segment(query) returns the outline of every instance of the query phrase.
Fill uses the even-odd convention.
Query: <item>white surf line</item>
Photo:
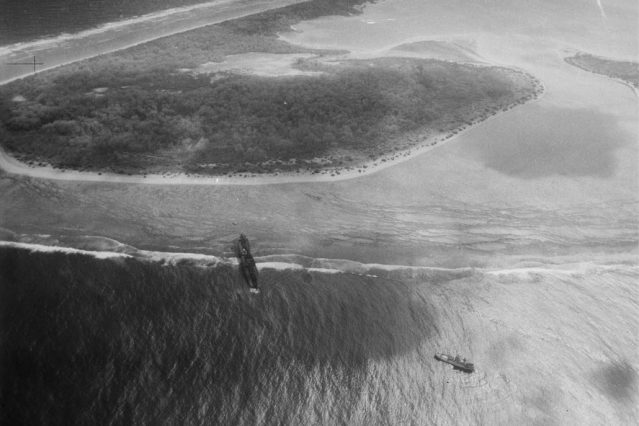
[[[0,240],[0,247],[6,247],[24,249],[34,252],[74,254],[88,255],[98,259],[126,258],[161,263],[168,265],[177,265],[183,261],[207,261],[208,265],[199,265],[203,267],[214,267],[224,264],[235,266],[240,263],[234,258],[221,258],[216,256],[196,253],[165,252],[141,250],[134,253],[125,253],[109,251],[91,250],[78,249],[70,247],[30,243],[7,241]],[[256,262],[256,266],[259,271],[265,270],[286,271],[304,271],[331,274],[344,273],[377,278],[377,275],[361,274],[336,268],[325,268],[311,267],[307,268],[297,263],[281,262]],[[406,269],[448,271],[471,270],[474,268],[467,268],[451,269],[431,267],[416,267],[396,265],[366,264],[361,264],[363,270],[374,268],[390,271]]]
[[[54,46],[62,42],[75,39],[80,39],[92,35],[103,33],[107,31],[155,20],[177,14],[210,7],[232,2],[238,0],[220,0],[215,1],[174,8],[153,12],[143,15],[124,19],[119,21],[103,23],[93,28],[82,30],[76,33],[63,33],[55,36],[28,41],[19,42],[9,45],[0,48],[0,55],[11,54],[11,52],[37,49],[47,45]]]
[[[32,42],[18,43],[0,48],[0,56],[11,56],[12,52],[19,50],[23,51],[46,48],[49,43],[53,48],[57,44],[67,41],[79,39],[111,30],[155,20],[172,15],[188,12],[192,10],[213,7],[227,6],[239,2],[240,11],[230,14],[218,19],[213,19],[207,22],[168,31],[132,43],[124,44],[115,48],[98,50],[80,57],[48,67],[42,67],[37,70],[38,73],[85,60],[98,56],[119,51],[165,37],[232,20],[233,20],[302,2],[306,0],[266,0],[270,3],[265,4],[234,0],[224,0],[217,2],[212,2],[143,15],[142,17],[134,18],[119,22],[104,24],[100,27],[73,34],[65,34],[49,39],[43,39]],[[0,81],[0,85],[6,84],[33,74],[34,73],[26,70],[23,74]],[[220,13],[229,13],[228,9],[222,9]]]
[[[177,264],[182,261],[194,261],[207,262],[207,266],[216,266],[222,264],[238,264],[236,259],[228,259],[206,254],[174,252],[166,252],[142,250],[137,250],[132,253],[127,253],[104,250],[97,250],[78,249],[73,247],[10,241],[6,241],[0,240],[0,247],[7,247],[25,249],[34,252],[42,252],[49,253],[58,252],[68,254],[77,254],[88,255],[99,259],[120,258],[134,258],[142,261],[161,262],[171,265]]]
[[[184,261],[207,262],[200,267],[216,267],[223,264],[235,266],[239,264],[238,260],[234,258],[223,258],[212,255],[194,253],[174,252],[167,252],[140,250],[133,253],[127,253],[108,251],[79,249],[71,247],[0,240],[0,247],[6,247],[24,249],[33,252],[53,253],[76,254],[87,255],[99,259],[127,258],[158,263],[163,263],[166,265],[177,265]],[[343,273],[339,270],[323,268],[305,268],[301,265],[295,263],[281,262],[255,262],[258,270],[270,269],[278,271],[293,270],[295,271],[306,270],[313,272],[328,273]]]
[[[507,268],[491,268],[464,266],[452,268],[429,266],[417,266],[371,263],[362,263],[351,261],[357,264],[350,267],[341,267],[337,265],[329,265],[329,267],[305,267],[297,263],[291,262],[256,262],[257,270],[296,271],[303,271],[331,274],[342,273],[377,278],[377,275],[366,274],[372,270],[381,270],[386,272],[401,271],[423,271],[457,273],[478,273],[490,276],[545,274],[559,274],[566,275],[607,272],[621,269],[632,272],[639,272],[639,264],[614,263],[612,264],[592,262],[572,262],[542,266],[526,266]],[[177,265],[183,261],[207,262],[196,266],[208,268],[223,265],[237,266],[239,262],[234,258],[227,258],[197,253],[138,250],[132,253],[96,250],[77,249],[72,247],[0,240],[0,247],[18,248],[34,252],[76,254],[86,255],[101,259],[125,258],[151,262],[162,263],[166,265]],[[340,259],[317,259],[329,261],[333,260],[339,263]]]
[[[361,264],[365,270],[377,269],[382,270],[388,272],[399,271],[403,270],[420,271],[445,272],[455,272],[459,273],[468,272],[473,272],[477,270],[481,270],[481,268],[473,267],[469,266],[465,266],[454,268],[450,268],[431,266],[412,266],[408,265],[386,264],[371,263]]]
[[[500,276],[505,275],[520,275],[543,274],[560,274],[567,275],[582,274],[597,273],[622,269],[634,272],[639,272],[639,264],[634,265],[622,264],[599,264],[592,262],[582,262],[578,263],[570,263],[563,265],[550,265],[547,267],[520,267],[501,269],[488,269],[481,271],[486,275]]]
[[[165,262],[170,265],[176,265],[183,261],[206,262],[204,265],[198,265],[205,267],[214,267],[225,264],[235,265],[238,264],[237,259],[231,258],[226,258],[213,255],[197,253],[153,251],[140,249],[130,255],[138,259],[161,263],[161,262]]]
[[[50,253],[55,252],[59,252],[67,254],[80,254],[89,255],[100,259],[115,258],[130,258],[131,256],[125,253],[106,251],[92,251],[60,246],[52,246],[40,244],[5,241],[0,241],[0,247],[7,247],[27,249],[33,252],[45,252]]]

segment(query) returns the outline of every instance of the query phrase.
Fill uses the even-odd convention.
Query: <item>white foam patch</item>
[[[325,268],[308,268],[307,271],[312,272],[316,272],[330,274],[336,274],[343,273],[345,272],[337,269]]]
[[[266,262],[262,263],[256,263],[258,270],[268,269],[272,269],[280,271],[285,270],[301,270],[305,268],[301,265],[293,263],[277,262]]]
[[[54,246],[50,246],[39,244],[24,243],[16,242],[0,241],[0,247],[10,247],[26,249],[35,252],[44,252],[48,253],[57,252],[68,254],[78,254],[89,255],[99,259],[118,258],[128,258],[133,257],[127,254],[108,251],[90,251],[66,247]]]
[[[196,253],[166,252],[153,251],[139,250],[138,253],[142,258],[158,262],[166,262],[170,264],[175,264],[186,261],[191,261],[206,266],[214,266],[225,263],[236,264],[238,260],[232,259],[224,259],[216,256]]]
[[[58,252],[68,254],[79,254],[88,255],[99,259],[120,258],[134,258],[142,260],[147,260],[155,262],[164,262],[168,264],[175,264],[186,261],[190,261],[203,266],[216,266],[220,264],[237,264],[237,259],[226,259],[211,255],[193,253],[165,252],[141,250],[137,250],[131,253],[113,252],[115,251],[86,250],[68,247],[31,243],[4,241],[0,241],[0,247],[9,247],[26,249],[35,252],[40,252],[49,253]]]
[[[539,275],[560,276],[583,275],[595,275],[612,271],[624,271],[630,273],[639,273],[639,264],[631,260],[624,263],[624,259],[608,259],[604,262],[564,262],[556,264],[534,261],[520,262],[514,267],[467,267],[451,268],[424,266],[393,265],[374,263],[365,264],[354,261],[339,259],[314,259],[293,255],[273,255],[260,258],[265,259],[271,258],[278,259],[287,258],[310,261],[308,268],[301,264],[289,261],[270,261],[256,262],[257,270],[296,271],[304,270],[324,274],[336,274],[345,273],[375,278],[379,276],[371,273],[375,271],[394,272],[408,271],[415,272],[431,272],[449,274],[460,274],[477,273],[489,276],[504,277],[513,277],[527,280]],[[150,261],[171,265],[175,265],[186,262],[204,268],[226,265],[237,266],[239,262],[235,257],[229,258],[200,253],[170,252],[139,250],[132,247],[126,253],[107,250],[90,250],[28,242],[0,241],[0,247],[12,247],[47,253],[58,252],[68,254],[80,254],[92,256],[99,259],[120,258],[133,258],[143,261]]]

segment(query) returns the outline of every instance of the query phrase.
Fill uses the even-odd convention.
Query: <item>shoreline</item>
[[[411,131],[401,136],[386,140],[375,148],[357,153],[355,162],[338,166],[327,166],[334,152],[330,152],[319,158],[307,159],[296,159],[306,164],[306,168],[282,171],[278,169],[262,173],[246,172],[226,172],[222,174],[202,174],[168,170],[159,172],[122,174],[109,171],[90,171],[60,168],[41,160],[20,156],[14,157],[0,145],[0,168],[6,173],[50,180],[163,185],[261,185],[295,183],[332,182],[352,179],[372,174],[387,168],[412,159],[465,133],[469,130],[513,108],[539,99],[545,92],[544,84],[535,77],[524,70],[501,65],[481,63],[473,66],[495,66],[503,68],[510,72],[520,74],[530,81],[531,87],[530,93],[492,111],[474,115],[475,111],[465,111],[462,118],[452,121],[453,127],[450,120],[446,118],[444,127],[435,132],[436,124],[418,131]],[[279,0],[283,3],[298,3],[290,0]],[[23,77],[18,77],[1,83],[1,85]],[[123,50],[132,46],[124,46],[113,51]],[[43,70],[48,70],[64,65],[60,64]],[[103,52],[92,56],[99,56],[110,52]],[[146,43],[151,40],[146,40],[133,45]],[[267,161],[276,163],[277,159],[271,159]],[[74,60],[67,63],[74,63],[80,60]],[[355,56],[352,51],[348,56]]]
[[[13,157],[0,146],[0,169],[10,174],[50,180],[161,185],[263,185],[297,183],[332,182],[348,180],[373,174],[385,169],[410,160],[450,141],[518,106],[539,101],[545,93],[545,88],[542,82],[528,74],[535,82],[535,90],[532,98],[522,103],[514,103],[499,112],[492,114],[469,125],[462,125],[444,133],[436,133],[422,139],[414,145],[408,148],[378,155],[376,159],[364,162],[356,166],[351,166],[323,169],[318,172],[275,172],[266,174],[244,173],[231,176],[226,175],[203,175],[174,172],[147,174],[125,175],[108,172],[94,172],[55,168],[50,165],[41,166],[30,165]]]
[[[0,81],[0,86],[40,73],[103,55],[131,48],[163,38],[232,20],[238,19],[303,2],[305,0],[275,0],[275,3],[265,5],[261,3],[261,8],[251,4],[241,3],[245,6],[230,16],[223,15],[219,20],[215,19],[203,24],[198,24],[146,38],[110,49],[105,49],[96,53],[89,54],[47,67],[39,68],[35,73],[26,71],[22,74]],[[20,42],[0,47],[0,55],[13,56],[16,50],[21,51],[35,47],[41,49],[43,45],[49,44],[56,45],[63,42],[72,41],[80,37],[86,37],[101,34],[112,29],[146,23],[160,17],[170,16],[169,11],[173,14],[185,13],[194,10],[210,7],[228,5],[233,0],[226,0],[222,2],[208,2],[148,14],[111,23],[107,23],[95,28],[86,30],[73,34],[63,34],[56,36],[28,42]],[[224,14],[228,10],[222,10],[219,14]]]
[[[16,50],[23,50],[28,49],[32,50],[48,43],[53,44],[57,44],[75,38],[79,38],[102,33],[106,31],[140,23],[151,21],[177,14],[205,8],[230,2],[234,0],[222,0],[220,1],[211,1],[184,6],[175,7],[146,13],[139,15],[134,15],[118,20],[102,23],[90,28],[82,29],[74,33],[62,32],[58,34],[52,34],[41,37],[28,40],[16,41],[9,44],[0,46],[0,55],[10,53]]]
[[[593,58],[600,61],[604,61],[610,63],[619,63],[628,62],[636,64],[633,60],[628,60],[610,59],[600,56],[594,55],[584,51],[576,50],[572,49],[567,51],[572,56],[566,56],[563,58],[565,62],[572,66],[588,73],[605,77],[630,88],[635,95],[639,97],[639,87],[632,82],[621,77],[616,76],[603,70],[598,70],[592,66],[590,67],[578,61],[582,57],[586,57]]]

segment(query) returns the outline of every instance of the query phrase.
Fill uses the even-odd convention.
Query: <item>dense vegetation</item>
[[[369,151],[403,133],[454,121],[458,127],[471,116],[493,112],[531,95],[533,88],[514,77],[514,73],[498,68],[481,68],[444,62],[393,58],[364,61],[343,61],[338,65],[326,65],[320,57],[330,52],[293,46],[276,38],[277,32],[300,20],[337,12],[348,12],[359,1],[315,0],[176,35],[32,76],[0,87],[0,143],[15,156],[28,162],[47,162],[59,167],[132,173],[183,171],[218,174],[243,171],[262,172],[276,169],[316,168],[311,160],[339,149],[355,155]],[[324,72],[320,75],[271,78],[220,72],[209,74],[187,72],[206,62],[223,60],[226,55],[249,52],[288,53],[314,53],[320,58],[298,63],[297,68]]]
[[[380,59],[373,61],[349,61],[322,76],[275,78],[220,73],[216,78],[206,75],[156,70],[150,73],[119,72],[110,69],[97,73],[79,72],[57,78],[52,84],[33,87],[22,85],[19,92],[26,100],[17,102],[4,95],[0,107],[0,116],[3,122],[2,137],[5,146],[13,153],[35,155],[62,167],[100,169],[112,168],[128,172],[148,170],[152,166],[181,166],[187,170],[205,172],[227,172],[247,163],[260,163],[270,159],[315,158],[336,147],[364,150],[404,131],[413,130],[454,114],[473,104],[488,101],[497,103],[511,99],[514,85],[499,70],[411,59]]]
[[[605,75],[614,78],[620,79],[639,89],[639,64],[635,62],[625,61],[616,61],[607,59],[584,53],[579,53],[571,57],[565,58],[566,62],[590,72]]]
[[[242,19],[228,21],[222,24],[223,26],[245,34],[257,34],[266,35],[288,30],[290,26],[300,21],[313,19],[324,16],[335,15],[340,15],[356,13],[360,10],[355,7],[368,3],[374,3],[376,0],[312,0],[295,4],[283,8],[271,10],[266,12],[249,16]]]

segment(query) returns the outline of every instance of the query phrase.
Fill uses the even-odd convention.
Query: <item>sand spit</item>
[[[430,58],[445,61],[464,63],[485,63],[485,61],[473,50],[459,42],[451,40],[429,40],[420,40],[408,42],[393,47],[387,50],[389,55],[398,55],[422,58]]]

